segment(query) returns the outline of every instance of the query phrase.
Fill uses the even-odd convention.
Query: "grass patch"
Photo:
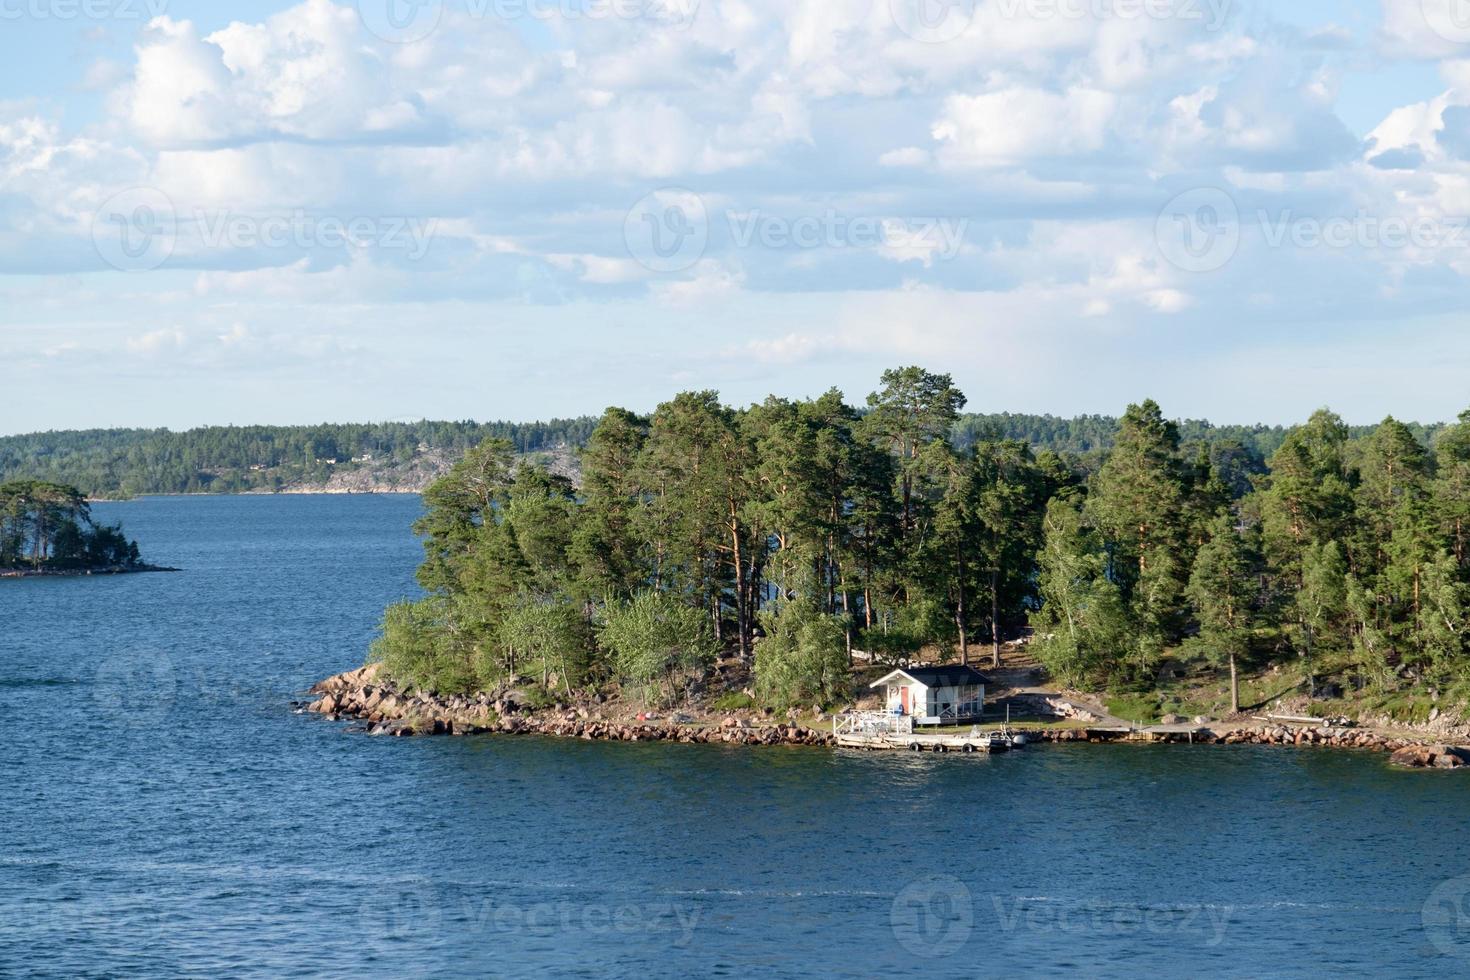
[[[1396,721],[1408,724],[1423,724],[1428,722],[1430,713],[1433,707],[1427,696],[1407,693],[1395,693],[1369,697],[1363,701],[1363,707],[1368,713],[1385,715]]]
[[[1158,696],[1154,694],[1123,694],[1110,696],[1105,703],[1109,713],[1128,721],[1143,722],[1155,722],[1162,713]]]
[[[749,710],[755,708],[755,703],[752,697],[744,692],[732,691],[724,694],[710,702],[710,706],[715,710],[724,712],[744,710]]]
[[[515,698],[519,703],[536,711],[544,710],[556,703],[552,695],[539,686],[528,686],[520,689],[516,693]]]

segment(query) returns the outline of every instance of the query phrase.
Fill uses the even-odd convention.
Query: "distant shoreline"
[[[148,565],[136,567],[115,567],[80,569],[0,569],[0,578],[66,578],[92,576],[104,576],[149,573],[179,572],[183,569]]]
[[[375,490],[371,491],[312,488],[308,489],[216,491],[142,493],[132,497],[88,497],[89,503],[128,503],[147,498],[245,497],[290,496],[363,496],[367,497],[410,496],[422,496],[422,490]]]

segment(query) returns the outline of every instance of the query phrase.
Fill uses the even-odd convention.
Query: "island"
[[[127,539],[119,525],[101,525],[93,519],[89,502],[80,490],[72,486],[33,480],[20,480],[0,484],[0,577],[117,574],[140,572],[176,571],[143,562],[136,542]]]
[[[887,714],[924,728],[995,722],[1007,706],[1085,704],[1087,719],[1044,718],[1103,738],[1143,736],[1203,742],[1248,739],[1387,748],[1446,745],[1425,757],[1448,768],[1465,760],[1447,744],[1470,739],[1465,710],[1470,697],[1470,412],[1428,441],[1393,417],[1359,436],[1326,409],[1285,433],[1267,462],[1242,470],[1242,447],[1188,441],[1151,399],[1127,407],[1107,453],[1087,461],[981,431],[955,438],[966,398],[947,375],[912,367],[889,371],[861,407],[838,393],[731,408],[710,391],[681,393],[646,416],[616,407],[605,412],[580,453],[578,485],[493,437],[473,449],[424,494],[422,598],[388,608],[370,658],[372,676],[339,681],[317,709],[417,731],[499,727],[509,715],[582,734],[651,726],[693,741],[700,730],[782,729],[762,739],[833,741],[832,715]],[[897,669],[982,669],[988,679],[934,687],[960,693],[921,704],[887,698],[873,686]]]

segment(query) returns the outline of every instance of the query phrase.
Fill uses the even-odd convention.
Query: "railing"
[[[976,701],[942,709],[939,716],[942,721],[958,721],[964,719],[977,719],[983,717],[983,704]]]
[[[913,730],[913,718],[881,712],[854,712],[834,717],[833,722],[833,735],[856,735],[879,736],[893,734],[910,734]]]

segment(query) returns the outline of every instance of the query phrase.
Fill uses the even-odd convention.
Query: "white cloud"
[[[335,357],[365,319],[454,307],[469,320],[495,305],[497,325],[523,322],[494,304],[583,311],[605,303],[695,322],[670,344],[722,349],[699,333],[714,312],[821,297],[839,322],[759,321],[766,338],[735,350],[768,365],[807,363],[829,354],[952,357],[983,343],[1010,365],[1025,364],[1024,328],[1047,338],[1127,337],[1130,328],[1246,330],[1261,309],[1324,323],[1397,308],[1462,308],[1470,260],[1456,248],[1268,250],[1248,227],[1236,261],[1211,274],[1190,275],[1167,264],[1153,238],[1161,206],[1182,188],[1216,186],[1235,196],[1247,226],[1257,211],[1441,218],[1470,212],[1470,48],[1442,46],[1404,4],[1386,3],[1380,35],[1360,43],[1330,23],[1311,29],[1273,22],[1268,13],[1219,25],[1155,18],[1005,16],[1002,4],[982,2],[970,31],[946,44],[922,43],[897,29],[887,0],[705,0],[686,31],[650,20],[608,18],[520,23],[471,16],[451,3],[443,28],[419,44],[391,45],[371,35],[346,0],[306,0],[267,17],[235,4],[237,20],[219,29],[164,16],[139,33],[127,62],[78,61],[76,89],[109,91],[94,125],[44,103],[0,103],[0,269],[69,277],[64,288],[1,295],[16,320],[59,321],[85,304],[109,340],[92,346],[146,357],[286,354],[272,323],[283,318],[329,322],[289,355]],[[415,218],[437,222],[432,246],[417,262],[380,250],[211,249],[198,238],[199,214],[281,215],[300,208],[331,217]],[[168,194],[180,220],[178,247],[162,271],[124,277],[102,264],[90,236],[96,208],[119,190],[143,184]],[[659,275],[630,258],[624,222],[633,203],[666,187],[700,195],[713,222],[703,260],[690,270]],[[837,216],[880,223],[886,235],[875,247],[768,248],[734,243],[719,222],[727,210],[798,220]],[[1361,133],[1339,118],[1379,58],[1439,58],[1440,81]],[[961,247],[948,248],[913,231],[923,217],[968,223]],[[73,357],[67,341],[48,336],[31,347]],[[166,303],[171,334],[142,311]]]
[[[1091,88],[1072,88],[1058,94],[1030,87],[1012,86],[974,95],[949,95],[940,118],[933,126],[933,137],[942,145],[941,160],[952,165],[988,167],[1021,165],[1032,159],[1082,155],[1103,149],[1117,102],[1115,95]]]

